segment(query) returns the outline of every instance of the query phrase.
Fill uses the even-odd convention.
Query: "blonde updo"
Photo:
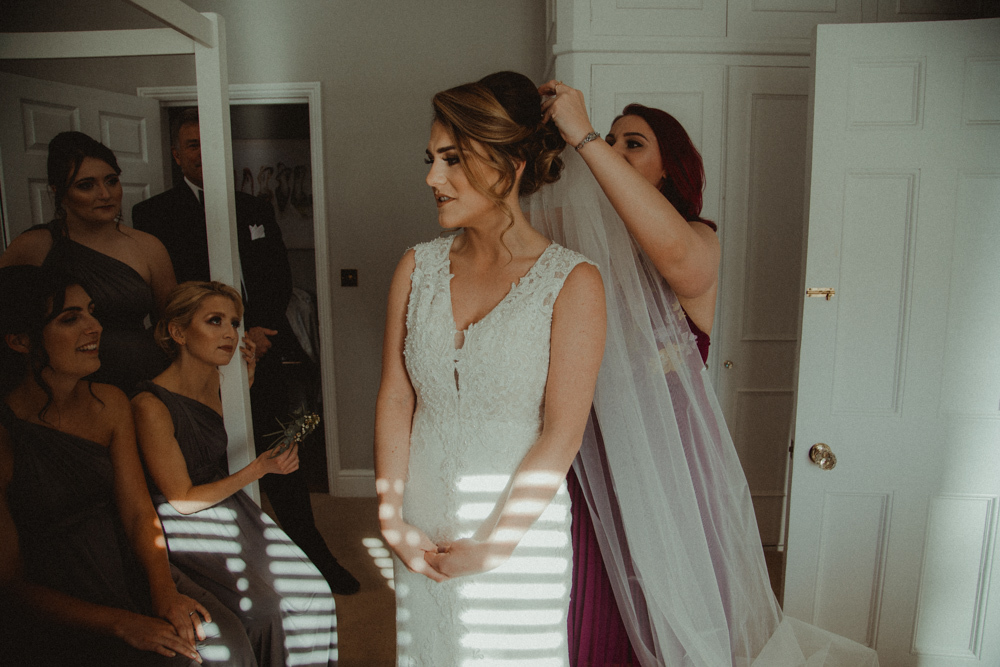
[[[243,319],[243,303],[239,292],[230,286],[218,281],[188,281],[178,285],[171,290],[163,316],[157,324],[154,335],[157,343],[172,361],[178,357],[180,350],[178,345],[169,333],[169,325],[176,324],[185,330],[191,323],[195,314],[205,300],[212,296],[221,296],[227,298],[234,304],[237,317]]]
[[[454,141],[464,171],[473,187],[496,203],[513,223],[513,216],[505,202],[517,182],[517,169],[521,162],[525,164],[518,189],[518,196],[530,195],[542,187],[559,179],[564,164],[559,156],[566,145],[553,122],[542,123],[541,98],[534,83],[522,74],[505,71],[487,76],[477,82],[461,85],[438,93],[433,97],[434,119],[446,129]],[[499,173],[498,179],[492,184],[483,183],[480,176],[468,166],[471,157]],[[473,140],[482,147],[477,151],[472,145]]]

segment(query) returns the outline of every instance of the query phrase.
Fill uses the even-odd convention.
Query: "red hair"
[[[702,158],[683,127],[673,116],[662,110],[634,103],[626,106],[621,115],[615,118],[615,123],[624,116],[632,115],[642,118],[650,127],[656,137],[661,157],[662,166],[666,176],[659,190],[686,220],[708,222],[700,216],[703,203],[703,191],[705,183],[705,176]]]

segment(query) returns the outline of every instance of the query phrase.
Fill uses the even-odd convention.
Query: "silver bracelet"
[[[594,131],[589,132],[580,143],[576,145],[575,150],[579,151],[588,143],[594,140],[601,138],[600,134]]]

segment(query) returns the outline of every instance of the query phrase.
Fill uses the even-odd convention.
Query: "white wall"
[[[407,247],[437,235],[436,209],[424,180],[423,154],[431,118],[430,99],[435,92],[504,68],[520,71],[538,81],[545,67],[545,3],[534,0],[299,0],[280,2],[269,0],[186,0],[194,9],[219,13],[226,23],[230,83],[320,81],[323,88],[325,176],[335,319],[332,328],[335,344],[341,468],[372,469],[372,442],[375,398],[378,386],[385,302],[393,267]],[[37,61],[0,61],[0,70],[131,94],[140,86],[189,85],[194,83],[193,57],[162,57]],[[112,0],[66,3],[55,0],[5,0],[0,31],[90,30],[158,26],[157,22],[128,4]],[[339,268],[358,269],[359,287],[339,287]]]

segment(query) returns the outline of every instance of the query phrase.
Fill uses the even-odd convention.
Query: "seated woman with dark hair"
[[[220,367],[227,365],[237,351],[243,306],[238,291],[222,283],[188,281],[173,289],[156,332],[158,341],[173,361],[168,368],[151,381],[139,384],[140,392],[133,398],[139,442],[153,488],[156,509],[163,521],[171,562],[214,595],[241,619],[260,666],[299,665],[324,666],[337,663],[335,602],[329,586],[320,573],[283,531],[240,489],[268,474],[286,474],[299,468],[297,444],[281,452],[267,450],[242,469],[230,475],[227,456],[228,438],[223,420],[220,390]],[[254,364],[253,345],[248,339],[241,351],[252,377]]]
[[[230,665],[255,665],[252,653],[237,619],[213,597],[168,564],[163,535],[144,482],[128,400],[118,388],[83,380],[98,369],[102,327],[93,315],[93,302],[85,290],[72,279],[57,277],[35,266],[0,268],[0,500],[0,591],[3,595],[4,664],[59,665],[186,665],[192,661]]]

